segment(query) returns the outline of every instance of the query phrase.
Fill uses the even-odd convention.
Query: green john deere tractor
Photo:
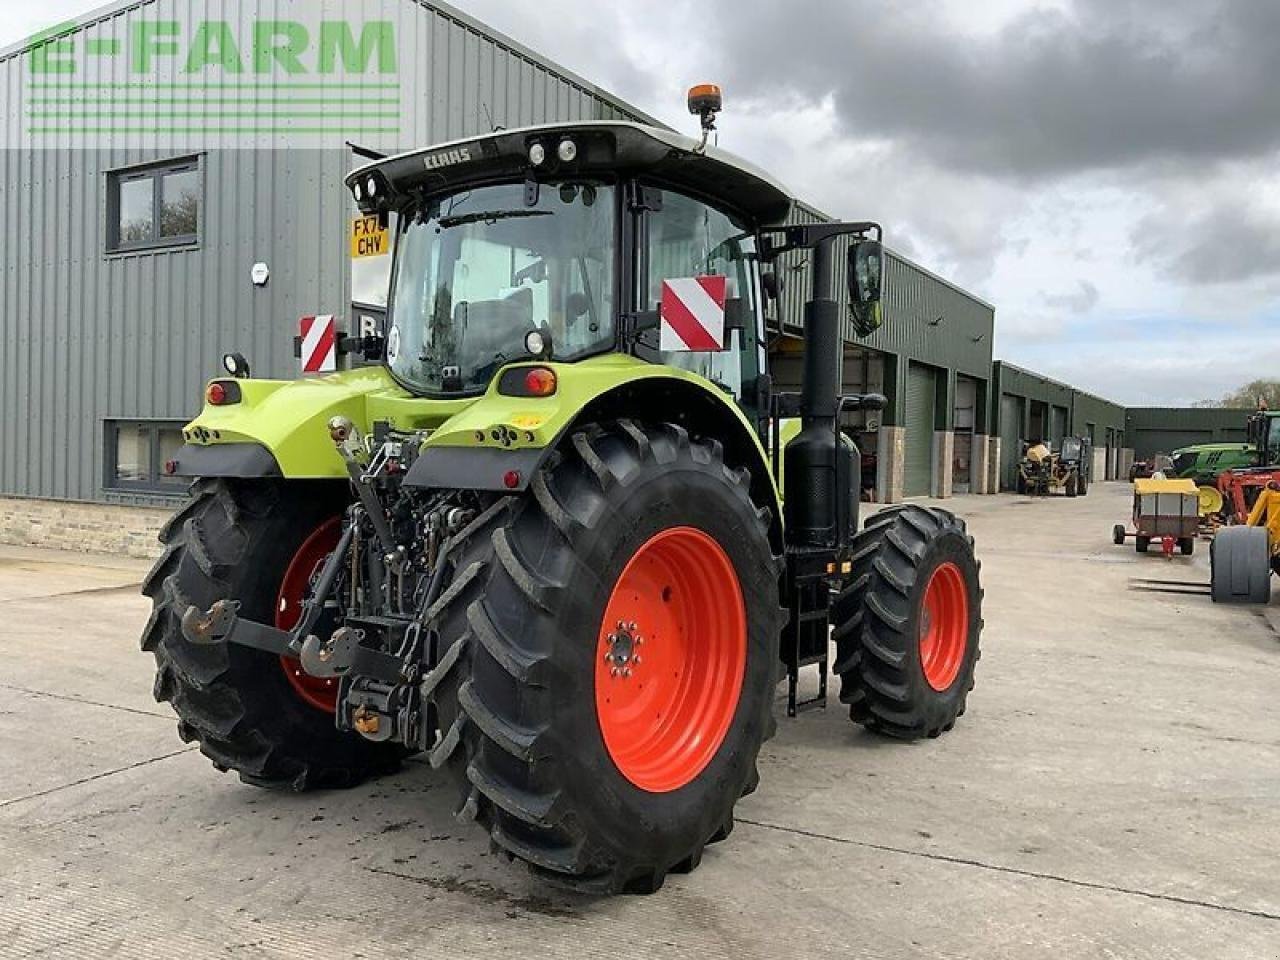
[[[720,100],[714,88],[690,97],[704,124],[702,141],[619,121],[506,130],[373,162],[346,181],[364,214],[398,221],[391,304],[379,365],[293,382],[251,379],[235,354],[226,358],[230,376],[212,381],[172,468],[194,479],[191,499],[160,533],[166,549],[143,587],[155,606],[141,643],[157,660],[156,695],[177,710],[180,734],[221,768],[257,785],[298,789],[355,784],[418,751],[453,775],[459,815],[477,821],[498,848],[545,876],[586,890],[646,892],[698,864],[705,846],[729,835],[736,801],[757,786],[756,756],[774,729],[775,688],[786,678],[789,714],[824,701],[831,639],[842,699],[856,722],[898,739],[939,736],[963,713],[979,652],[982,595],[971,536],[951,513],[924,505],[885,509],[859,527],[860,455],[838,426],[842,410],[883,406],[884,397],[840,394],[843,323],[833,286],[846,266],[853,327],[865,336],[880,323],[880,227],[866,222],[786,226],[790,195],[764,174],[706,144]],[[802,392],[774,391],[767,367],[764,316],[768,266],[786,251],[803,251],[811,266]],[[800,700],[800,670],[818,666],[818,696]]]

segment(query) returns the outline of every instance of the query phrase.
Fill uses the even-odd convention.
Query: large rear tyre
[[[268,482],[238,482],[209,479],[196,482],[191,499],[166,525],[159,536],[166,549],[144,581],[143,593],[153,600],[153,611],[141,638],[142,649],[154,654],[157,669],[153,693],[158,701],[168,701],[179,716],[178,733],[185,742],[195,742],[219,770],[236,770],[243,781],[260,786],[301,789],[355,785],[368,776],[396,769],[405,752],[398,746],[373,743],[334,728],[331,693],[308,678],[295,676],[279,657],[232,643],[197,647],[183,637],[179,620],[190,604],[205,609],[224,597],[239,600],[242,617],[287,626],[280,618],[297,617],[290,580],[306,581],[306,574],[326,552],[322,547],[345,503],[344,488],[320,483],[293,486]]]
[[[1268,531],[1264,528],[1251,526],[1234,526],[1220,529],[1211,543],[1210,552],[1212,598],[1214,602],[1264,604],[1269,603],[1271,596],[1271,560]]]
[[[854,543],[854,579],[839,595],[832,614],[837,652],[835,671],[841,678],[840,700],[849,705],[851,719],[876,731],[905,740],[934,737],[950,729],[964,711],[973,680],[982,626],[979,564],[963,521],[944,510],[911,505],[889,508],[869,518]]]
[[[523,496],[503,499],[477,518],[452,548],[452,582],[430,618],[442,652],[438,667],[426,678],[444,735],[430,755],[433,765],[449,767],[461,785],[461,811],[487,828],[495,847],[561,884],[598,892],[651,892],[669,872],[696,868],[705,845],[728,835],[736,801],[757,783],[756,761],[761,744],[773,731],[772,704],[778,669],[778,640],[785,615],[779,604],[778,563],[769,545],[769,513],[751,502],[748,472],[726,466],[719,442],[693,440],[678,426],[649,427],[626,421],[576,432]]]

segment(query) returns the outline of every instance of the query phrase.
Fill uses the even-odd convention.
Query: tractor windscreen
[[[1268,427],[1265,444],[1265,449],[1262,466],[1269,466],[1280,465],[1280,417],[1272,417],[1267,421]]]
[[[598,183],[541,184],[536,203],[529,204],[524,183],[485,186],[435,200],[415,217],[407,217],[397,249],[387,348],[389,368],[405,385],[427,394],[474,393],[484,389],[501,366],[529,357],[525,338],[535,330],[550,342],[550,359],[571,360],[609,347],[614,339],[616,211],[614,187]]]

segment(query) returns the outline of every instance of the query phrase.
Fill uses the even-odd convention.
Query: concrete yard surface
[[[938,740],[901,745],[855,728],[832,692],[828,709],[785,720],[762,754],[762,787],[738,806],[738,828],[688,876],[673,876],[655,896],[594,899],[553,891],[495,855],[478,829],[452,819],[456,793],[443,774],[412,760],[401,773],[348,791],[297,795],[259,791],[221,773],[177,737],[172,712],[151,699],[152,663],[136,646],[149,606],[137,591],[145,563],[0,547],[0,957],[483,957],[898,958],[1280,958],[1280,608],[1215,607],[1206,596],[1140,581],[1208,582],[1207,542],[1190,559],[1144,556],[1110,543],[1110,527],[1128,516],[1130,487],[1098,483],[1085,498],[962,497],[944,504],[967,518],[983,564],[986,626],[976,688],[956,729]]]

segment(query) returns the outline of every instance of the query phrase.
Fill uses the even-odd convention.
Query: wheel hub
[[[610,665],[610,677],[620,677],[625,680],[631,677],[634,669],[640,666],[642,661],[637,648],[644,643],[644,638],[639,633],[635,621],[626,622],[618,620],[615,631],[606,637],[608,649],[604,656],[604,661]]]
[[[595,666],[595,707],[601,735],[614,765],[635,787],[655,793],[674,791],[694,780],[716,756],[735,716],[745,676],[747,649],[745,601],[732,561],[714,538],[695,527],[674,527],[659,532],[637,549],[618,577],[601,621]]]
[[[954,562],[942,563],[933,573],[926,584],[918,617],[919,626],[918,642],[921,667],[927,683],[935,690],[941,692],[947,690],[958,676],[966,655],[969,638],[969,606],[967,589],[962,571]]]

